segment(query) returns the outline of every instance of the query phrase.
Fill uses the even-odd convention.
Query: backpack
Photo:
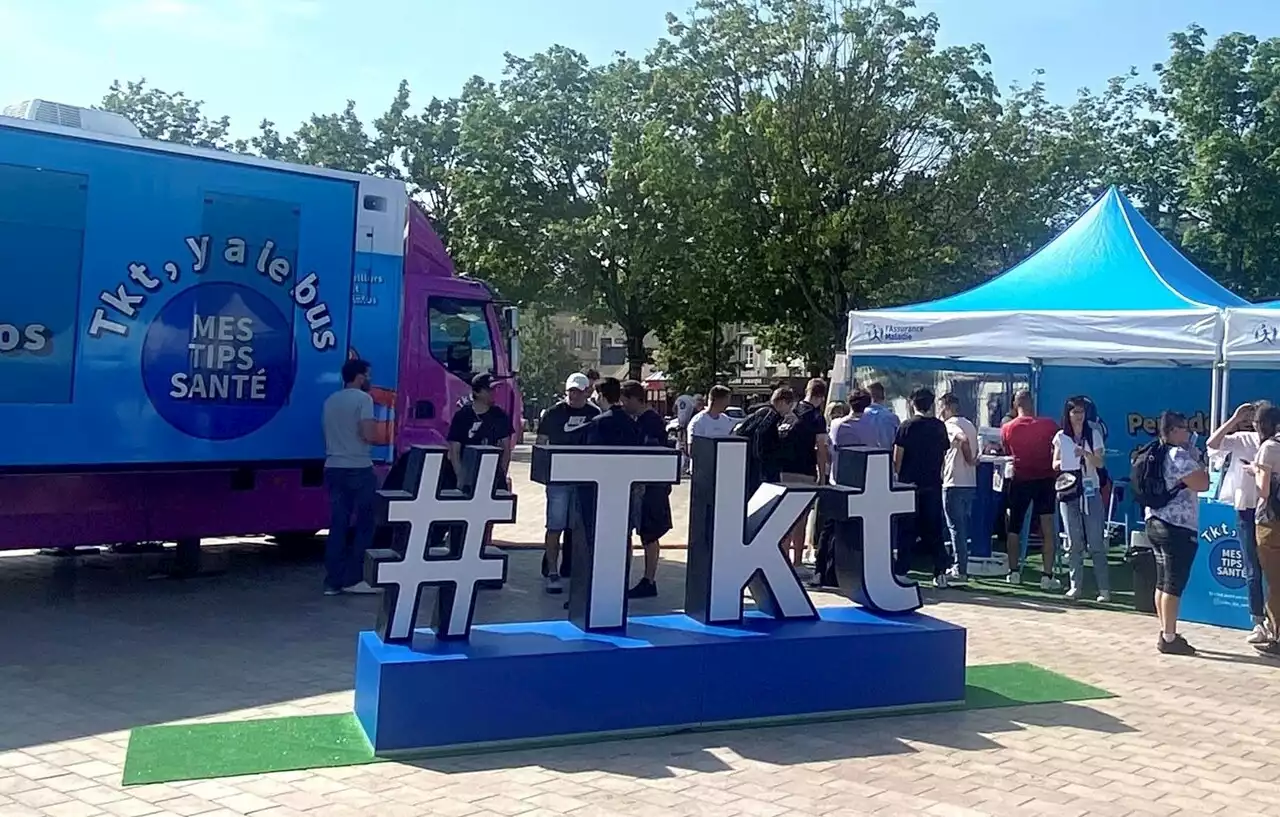
[[[764,406],[757,409],[735,425],[731,432],[731,436],[744,438],[749,440],[753,438],[756,430],[760,425],[764,418],[768,413],[769,406]]]
[[[1135,500],[1140,506],[1154,510],[1167,506],[1181,489],[1168,489],[1164,476],[1164,469],[1168,451],[1168,446],[1160,440],[1154,440],[1139,448],[1133,455],[1131,461],[1131,488]]]
[[[812,436],[806,433],[807,420],[809,413],[816,410],[810,407],[802,412],[794,410],[783,418],[778,427],[779,455],[785,472],[791,470],[800,474],[804,469],[798,464],[804,461],[807,449],[811,451],[814,445]]]

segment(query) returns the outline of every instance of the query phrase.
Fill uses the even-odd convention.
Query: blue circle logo
[[[187,289],[166,303],[149,328],[142,349],[142,378],[149,398],[158,413],[173,427],[189,436],[209,440],[226,440],[246,436],[269,422],[287,402],[295,379],[293,332],[288,318],[266,296],[249,287],[227,283],[206,283]]]
[[[1208,560],[1208,566],[1215,580],[1224,587],[1231,589],[1242,589],[1246,584],[1242,546],[1235,537],[1227,537],[1214,542]]]

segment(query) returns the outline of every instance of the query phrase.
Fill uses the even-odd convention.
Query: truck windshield
[[[486,313],[487,302],[440,297],[430,299],[428,307],[429,342],[431,356],[452,374],[468,382],[474,374],[494,371],[494,350]]]

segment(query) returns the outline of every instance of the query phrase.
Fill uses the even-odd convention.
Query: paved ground
[[[1025,659],[1119,694],[1106,701],[707,734],[406,764],[392,764],[122,789],[119,784],[129,727],[149,723],[349,710],[354,632],[371,624],[376,603],[370,598],[322,598],[318,565],[286,562],[272,552],[241,546],[219,551],[229,570],[222,578],[183,583],[145,581],[153,565],[145,557],[80,560],[80,564],[23,556],[0,561],[0,817],[75,817],[165,815],[319,817],[687,815],[693,817],[836,815],[1211,815],[1280,814],[1280,670],[1247,649],[1238,633],[1188,625],[1186,635],[1205,652],[1197,659],[1161,658],[1154,650],[1154,622],[1148,617],[983,599],[953,590],[932,598],[928,612],[969,627],[971,664]],[[511,586],[484,595],[477,618],[488,621],[564,614],[536,589],[536,554],[515,553]],[[681,599],[682,552],[672,550],[663,565],[660,598],[634,605],[637,613],[664,611]],[[538,540],[537,492],[521,491],[523,525],[506,539]]]

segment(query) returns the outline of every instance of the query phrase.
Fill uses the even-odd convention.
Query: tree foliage
[[[403,81],[383,114],[366,123],[352,103],[284,130],[266,120],[247,138],[233,139],[227,117],[209,117],[200,101],[139,82],[113,83],[101,106],[128,115],[148,137],[402,179],[428,211],[459,266],[520,303],[622,327],[632,377],[652,358],[645,337],[663,340],[659,363],[681,386],[700,389],[733,369],[732,326],[750,327],[779,357],[805,359],[814,373],[825,371],[843,340],[846,312],[946,296],[1015,264],[1045,242],[1110,184],[1119,185],[1153,224],[1225,285],[1252,299],[1280,297],[1280,158],[1280,42],[1235,32],[1210,43],[1199,26],[1170,36],[1170,55],[1147,84],[1133,69],[1064,106],[1050,102],[1045,77],[1000,92],[982,45],[941,46],[937,15],[918,13],[910,0],[698,0],[687,16],[668,16],[668,34],[641,58],[619,55],[600,65],[561,45],[530,56],[508,55],[501,77],[469,80],[456,96],[416,106]]]
[[[541,411],[553,405],[563,393],[566,377],[579,369],[577,360],[547,317],[543,315],[533,315],[521,326],[521,369],[518,379],[524,403],[526,417],[538,417]]]
[[[145,78],[121,84],[118,80],[112,82],[100,105],[101,109],[125,115],[146,138],[159,139],[197,147],[244,150],[246,142],[229,139],[230,119],[226,115],[213,120],[204,115],[204,101],[190,99],[182,92],[168,92],[149,86]]]

